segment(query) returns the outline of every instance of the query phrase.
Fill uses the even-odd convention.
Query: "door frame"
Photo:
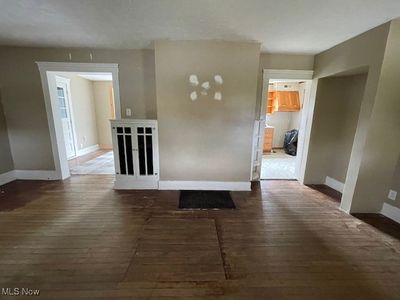
[[[70,173],[66,153],[61,118],[58,109],[56,87],[56,79],[55,77],[57,72],[72,72],[83,73],[87,72],[94,73],[92,72],[112,73],[114,96],[115,111],[116,119],[121,119],[120,89],[119,88],[119,65],[111,63],[84,63],[62,62],[40,62],[37,63],[40,73],[42,86],[49,128],[51,142],[54,162],[56,173],[56,179],[63,180],[70,177]]]
[[[69,112],[69,116],[70,118],[72,131],[74,148],[74,156],[70,158],[70,159],[77,156],[77,146],[76,129],[74,115],[72,103],[70,87],[70,79],[57,75],[55,76],[56,80],[56,84],[57,88],[59,83],[65,84],[66,88],[67,100],[67,104]]]
[[[296,178],[300,183],[304,182],[305,167],[307,159],[309,140],[310,136],[315,99],[312,95],[315,91],[316,81],[313,80],[313,70],[263,69],[262,80],[262,92],[260,96],[259,113],[255,122],[254,128],[252,157],[251,176],[251,180],[260,180],[262,159],[264,138],[264,132],[266,121],[266,105],[265,96],[268,92],[270,79],[281,79],[305,81],[307,94],[304,96],[302,113],[301,118],[301,123],[299,133],[299,141],[301,138],[298,149],[298,157],[296,161]]]

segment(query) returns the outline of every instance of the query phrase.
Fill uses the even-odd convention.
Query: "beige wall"
[[[398,162],[400,150],[400,87],[399,83],[400,73],[400,19],[391,22],[386,48],[376,93],[375,101],[369,124],[368,133],[365,143],[365,150],[362,159],[358,181],[359,188],[355,191],[354,198],[363,200],[355,202],[353,206],[355,211],[363,209],[364,205],[378,210],[382,207],[382,203],[387,199],[387,195],[392,184],[393,178]]]
[[[93,90],[94,100],[96,111],[97,134],[98,138],[98,142],[101,149],[112,149],[112,139],[110,125],[110,121],[113,117],[112,104],[114,101],[112,93],[112,81],[93,81]]]
[[[259,44],[209,41],[184,42],[160,41],[155,43],[157,102],[158,120],[159,124],[160,170],[160,180],[181,180],[250,181],[250,176],[252,137],[257,89],[257,79],[259,67]],[[197,74],[201,80],[212,80],[213,73],[222,75],[224,82],[222,89],[223,97],[222,101],[213,101],[212,96],[202,97],[194,102],[190,100],[189,95],[191,90],[188,80],[189,74]]]
[[[280,54],[262,53],[260,56],[260,67],[263,69],[277,69],[300,70],[313,70],[314,66],[314,55],[300,55]]]
[[[73,110],[75,132],[78,150],[97,145],[103,149],[112,149],[112,142],[110,126],[110,120],[113,116],[111,104],[114,102],[112,92],[112,81],[91,81],[80,77],[77,73],[63,72],[59,72],[55,75],[70,79],[71,99]]]
[[[400,94],[398,82],[400,68],[397,56],[400,51],[399,44],[399,21],[394,21],[380,26],[330,49],[316,56],[315,61],[315,73],[316,79],[336,74],[350,73],[356,70],[368,69],[368,75],[351,153],[341,206],[345,211],[354,212],[379,212],[386,198],[395,168],[399,153],[399,139],[393,139],[392,136],[400,136],[399,113],[399,106],[398,95]],[[309,179],[304,183],[312,183]]]
[[[10,148],[8,135],[7,126],[4,114],[3,109],[1,98],[1,89],[0,91],[0,174],[10,171],[14,169],[14,166]]]
[[[399,208],[400,208],[400,153],[399,156],[397,163],[396,168],[392,177],[391,186],[390,184],[390,189],[397,191],[397,197],[395,201],[388,199],[387,198],[385,202],[391,205],[393,205]]]
[[[78,150],[97,145],[103,149],[112,149],[112,142],[110,126],[110,121],[113,117],[112,106],[114,102],[112,91],[113,81],[93,81],[82,78],[77,73],[65,72],[57,72],[56,75],[70,79],[71,97],[71,101],[73,109],[75,132]]]
[[[77,145],[76,146],[78,151],[98,144],[98,140],[96,118],[96,114],[93,90],[93,85],[92,81],[83,78],[73,73],[64,73],[60,72],[55,74],[70,79],[71,102],[73,113],[73,120]]]
[[[34,61],[46,61],[69,62],[69,52],[72,56],[71,62],[90,62],[90,52],[93,57],[93,63],[119,63],[119,74],[122,117],[125,117],[125,109],[129,107],[133,113],[132,118],[142,118],[157,119],[156,100],[154,51],[148,50],[65,49],[49,48],[15,47],[0,47],[0,82],[2,82],[4,111],[9,129],[10,146],[14,159],[16,168],[24,170],[54,170],[54,165],[49,132],[39,71]],[[266,68],[291,69],[312,69],[314,56],[304,55],[261,54],[259,68],[259,84],[261,77],[261,69]],[[257,98],[258,106],[262,87],[260,83],[258,90],[259,94]],[[259,113],[259,108],[255,108],[255,112]]]
[[[364,93],[364,97],[361,104],[358,122],[353,144],[342,198],[341,207],[344,211],[355,212],[351,206],[358,201],[363,201],[363,199],[355,199],[354,194],[357,187],[357,182],[367,134],[368,134],[368,125],[375,99],[376,90],[385,49],[387,37],[389,30],[389,24],[384,24],[338,45],[320,54],[315,57],[314,72],[315,79],[314,84],[318,83],[318,78],[320,78],[348,72],[355,72],[359,69],[368,69],[368,76]],[[308,158],[304,183],[313,183],[313,176],[309,175],[312,169],[307,167],[310,162],[310,156]],[[359,212],[376,212],[381,208],[373,207],[366,207]]]
[[[309,149],[307,169],[307,180],[316,183],[324,183],[326,176],[330,177],[344,183],[345,181],[357,124],[360,107],[364,92],[367,75],[362,75],[324,78],[319,80]]]
[[[90,62],[90,52],[93,56],[93,63],[119,63],[120,92],[121,98],[122,116],[124,117],[125,108],[130,107],[133,113],[132,118],[156,118],[155,78],[154,71],[154,51],[148,50],[107,50],[35,48],[23,47],[0,47],[0,81],[2,88],[4,110],[9,130],[10,145],[16,169],[29,170],[54,170],[54,165],[47,119],[39,71],[35,61],[46,61],[69,62],[68,53],[72,55],[72,62]]]
[[[260,113],[261,101],[264,101],[264,97],[262,97],[263,81],[263,77],[262,75],[263,69],[271,69],[294,70],[314,70],[314,55],[299,55],[281,54],[261,53],[260,58],[259,68],[258,85],[257,104],[255,113],[258,120]]]

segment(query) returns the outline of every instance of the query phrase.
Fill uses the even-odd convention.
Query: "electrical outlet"
[[[393,190],[389,190],[388,198],[391,200],[394,200],[392,201],[396,200],[397,195],[397,191]]]
[[[131,109],[130,108],[126,108],[126,116],[130,117],[132,114]]]

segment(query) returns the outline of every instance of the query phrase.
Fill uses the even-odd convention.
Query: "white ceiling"
[[[86,79],[93,81],[112,81],[112,74],[110,73],[79,73],[78,76],[79,76]]]
[[[354,36],[394,18],[400,16],[400,0],[180,0],[24,0],[0,0],[0,44],[5,45],[72,47],[129,48],[151,48],[153,40],[160,39],[189,40],[245,40],[262,42],[262,51],[272,52],[316,54]]]

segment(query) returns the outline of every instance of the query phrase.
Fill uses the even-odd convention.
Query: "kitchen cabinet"
[[[272,146],[273,138],[274,128],[272,127],[266,127],[264,131],[264,137],[263,152],[271,152],[272,150]]]
[[[300,106],[299,93],[298,91],[272,91],[268,93],[267,98],[266,113],[281,112],[295,112],[300,110]]]
[[[273,105],[275,97],[276,97],[276,92],[269,92],[267,96],[266,111],[266,113],[273,113],[274,109]]]

